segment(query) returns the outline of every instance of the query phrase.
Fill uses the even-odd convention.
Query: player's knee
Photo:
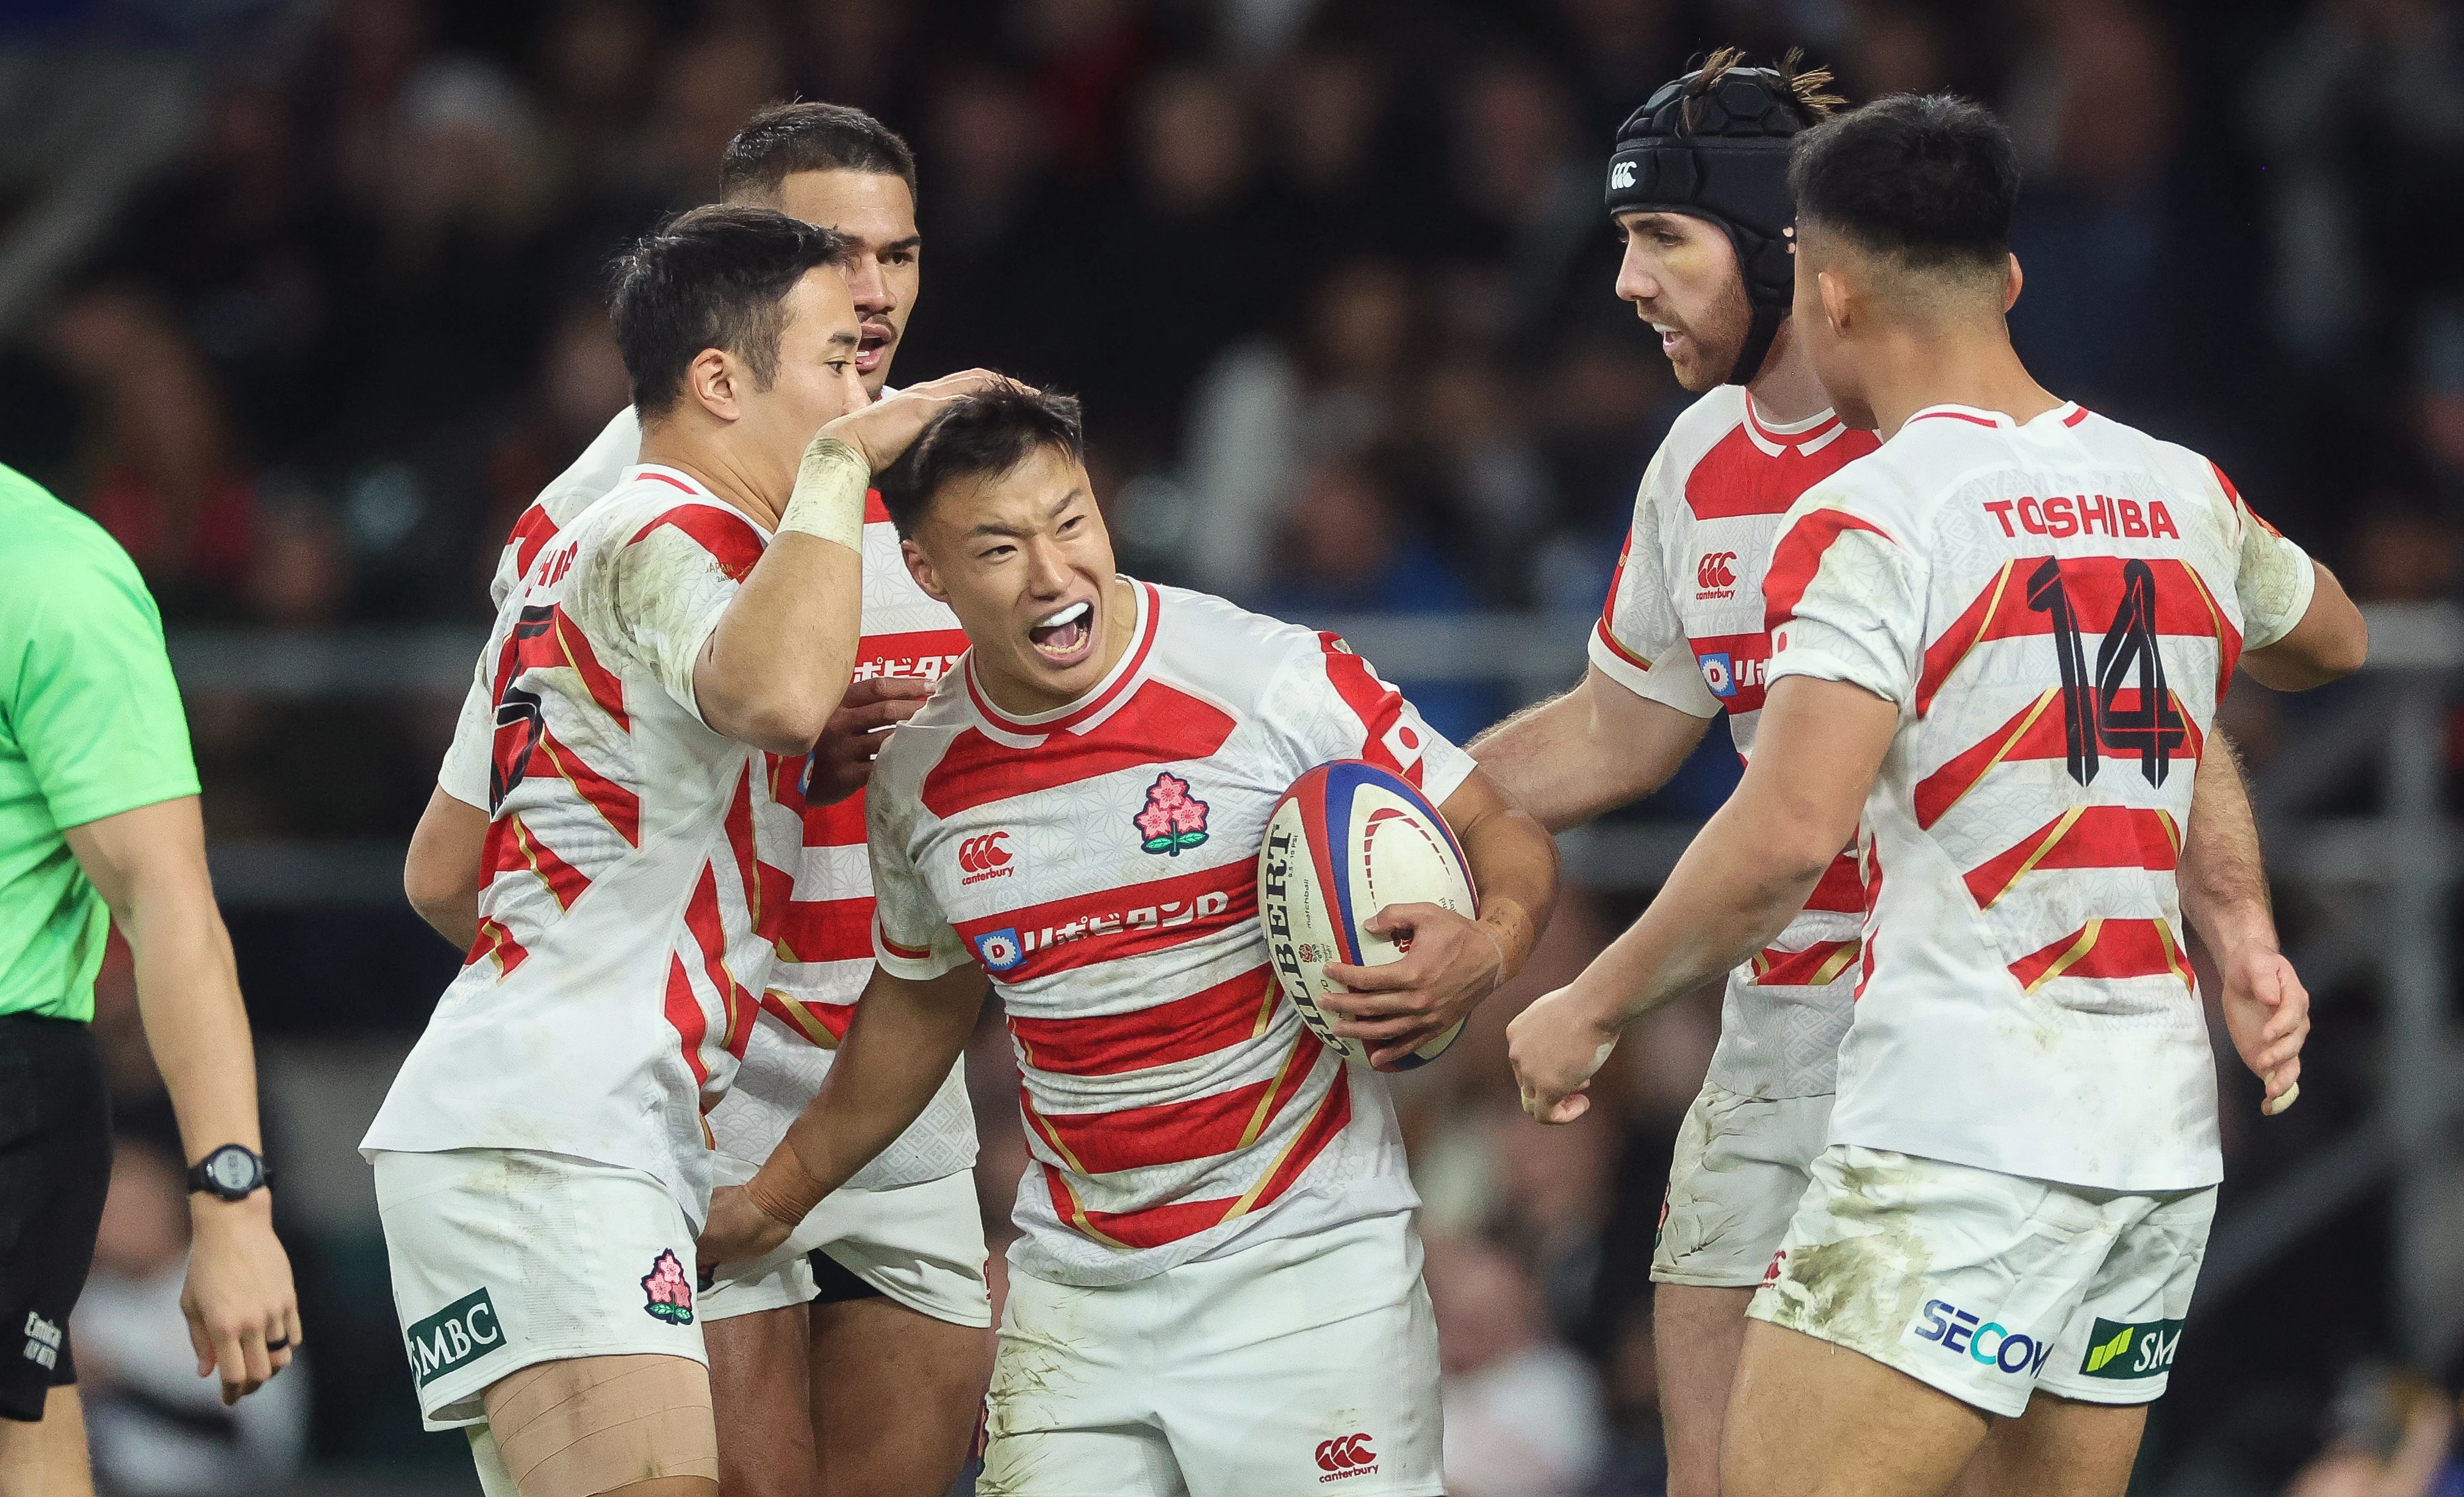
[[[516,1372],[490,1388],[485,1398],[490,1425],[507,1471],[527,1497],[716,1497],[719,1487],[715,1432],[706,1368],[689,1358],[668,1355],[609,1355],[548,1362]]]

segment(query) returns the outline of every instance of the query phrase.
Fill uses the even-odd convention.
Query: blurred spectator
[[[1430,518],[1444,516],[1452,506],[1423,502],[1407,508],[1400,495],[1407,471],[1401,454],[1390,452],[1316,464],[1303,473],[1293,502],[1283,517],[1276,575],[1259,605],[1263,611],[1308,626],[1356,613],[1442,614],[1468,611],[1477,602],[1470,588],[1442,554],[1429,532]],[[1416,681],[1404,671],[1396,681],[1435,730],[1461,743],[1502,715],[1500,693],[1487,681]]]
[[[2267,155],[2273,255],[2269,322],[2287,348],[2316,363],[2345,371],[2383,365],[2402,351],[2403,336],[2391,319],[2432,292],[2455,288],[2458,268],[2441,246],[2452,243],[2464,170],[2464,44],[2453,9],[2431,0],[2314,0],[2300,25],[2280,39],[2248,84],[2244,110],[2251,133]]]
[[[2431,602],[2452,595],[2457,573],[2458,539],[2452,521],[2415,501],[2387,495],[2365,511],[2352,542],[2354,561],[2351,594],[2359,600],[2376,602]]]
[[[1287,293],[1285,273],[1289,244],[1280,213],[1259,180],[1249,110],[1227,76],[1208,70],[1177,67],[1151,75],[1139,87],[1133,117],[1133,176],[1124,187],[1107,196],[1067,258],[1039,261],[1035,282],[1045,302],[1038,341],[1057,349],[1092,338],[1101,356],[1082,370],[1090,425],[1160,448],[1184,396],[1216,349],[1263,324]],[[1079,258],[1089,246],[1101,246],[1102,263],[1091,272]]]
[[[1642,1293],[1628,1306],[1605,1359],[1605,1384],[1613,1447],[1605,1473],[1591,1497],[1663,1497],[1666,1485],[1666,1465],[1650,1296]]]
[[[1407,268],[1392,259],[1366,255],[1338,263],[1298,309],[1296,341],[1259,337],[1234,345],[1215,361],[1192,398],[1182,464],[1193,509],[1190,571],[1199,585],[1239,600],[1255,598],[1271,566],[1275,526],[1297,495],[1301,472],[1309,462],[1349,460],[1396,429],[1406,372],[1418,354],[1416,292]]]
[[[2295,1477],[2284,1497],[2453,1497],[2464,1492],[2464,1464],[2453,1458],[2458,1405],[2453,1398],[2419,1376],[2365,1365],[2347,1374],[2343,1387],[2330,1411],[2328,1446]]]
[[[1530,1280],[1510,1253],[1478,1239],[1440,1239],[1426,1244],[1425,1275],[1439,1328],[1444,1428],[1443,1460],[1453,1497],[1576,1497],[1587,1490],[1605,1460],[1607,1442],[1596,1379],[1584,1360],[1552,1338]]]
[[[2021,156],[2025,184],[2012,241],[2028,277],[2012,316],[2013,337],[2025,351],[2033,373],[2050,387],[2091,404],[2141,392],[2128,382],[2154,367],[2166,329],[2160,276],[2163,224],[2158,186],[2174,151],[2182,107],[2179,84],[2155,22],[2132,0],[2031,0],[2027,11],[2033,33],[2004,108]]]
[[[71,1322],[97,1478],[105,1490],[129,1494],[261,1493],[292,1472],[305,1453],[309,1381],[304,1351],[288,1370],[236,1406],[223,1406],[216,1378],[199,1376],[180,1302],[187,1273],[189,1218],[185,1183],[173,1159],[157,1146],[123,1137],[117,1147],[91,1277]]]
[[[104,286],[85,292],[64,306],[51,326],[51,346],[87,401],[85,479],[81,504],[135,559],[165,614],[241,614],[258,559],[258,516],[253,478],[239,463],[216,390],[193,347],[166,319],[156,300],[125,287]]]

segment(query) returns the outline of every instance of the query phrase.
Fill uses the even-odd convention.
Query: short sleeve
[[[968,963],[972,957],[925,885],[914,864],[903,821],[894,804],[899,798],[890,795],[868,796],[868,835],[875,904],[872,936],[875,958],[880,967],[893,977],[918,981],[934,980]]]
[[[135,808],[199,793],[186,720],[156,608],[133,564],[116,553],[106,561],[69,553],[10,580],[9,633],[20,652],[3,680],[11,690],[0,710],[57,827],[77,826]]]
[[[1664,494],[1665,448],[1649,465],[1637,495],[1634,517],[1599,618],[1589,641],[1590,662],[1603,673],[1636,694],[1705,718],[1719,715],[1721,704],[1702,682],[1668,584],[1665,528],[1670,495]]]
[[[1336,760],[1362,760],[1393,772],[1420,789],[1432,804],[1441,805],[1476,767],[1469,755],[1430,728],[1411,703],[1336,635],[1318,634],[1315,649],[1304,649],[1270,681],[1263,704],[1266,719],[1287,740],[1295,755],[1295,774]]]
[[[456,801],[485,811],[490,804],[490,776],[494,731],[494,708],[488,670],[488,657],[484,649],[474,663],[473,678],[461,706],[453,735],[438,772],[437,786]]]
[[[1771,681],[1799,675],[1856,684],[1911,712],[1921,670],[1925,590],[1916,559],[1881,525],[1848,509],[1841,495],[1817,493],[1802,497],[1786,523],[1765,583],[1766,620],[1771,633]]]
[[[2260,649],[2280,640],[2301,621],[2316,592],[2316,571],[2310,556],[2250,508],[2223,473],[2210,465],[2241,524],[2234,585],[2243,623],[2245,649]]]
[[[767,539],[749,520],[731,510],[704,503],[677,507],[658,516],[627,539],[613,561],[613,630],[635,657],[649,668],[673,699],[700,720],[693,682],[693,666],[726,608],[762,555]]]

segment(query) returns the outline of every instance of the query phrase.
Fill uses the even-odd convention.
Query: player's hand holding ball
[[[1335,1021],[1334,1033],[1370,1046],[1372,1066],[1389,1069],[1456,1025],[1504,982],[1505,948],[1497,934],[1474,919],[1432,903],[1388,905],[1364,923],[1363,930],[1407,948],[1401,959],[1374,967],[1330,961],[1322,974],[1348,991],[1327,993],[1318,1002]]]
[[[1587,1090],[1593,1077],[1615,1049],[1619,1030],[1595,1019],[1600,1005],[1575,984],[1551,991],[1532,1003],[1507,1024],[1509,1054],[1525,1112],[1544,1123],[1566,1124],[1583,1115],[1592,1105]]]

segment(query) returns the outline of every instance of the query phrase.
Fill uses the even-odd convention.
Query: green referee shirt
[[[100,527],[13,470],[0,466],[0,1015],[26,1013],[89,1022],[108,925],[108,910],[70,852],[61,829],[198,792],[182,704],[165,652],[159,613],[131,559]]]

